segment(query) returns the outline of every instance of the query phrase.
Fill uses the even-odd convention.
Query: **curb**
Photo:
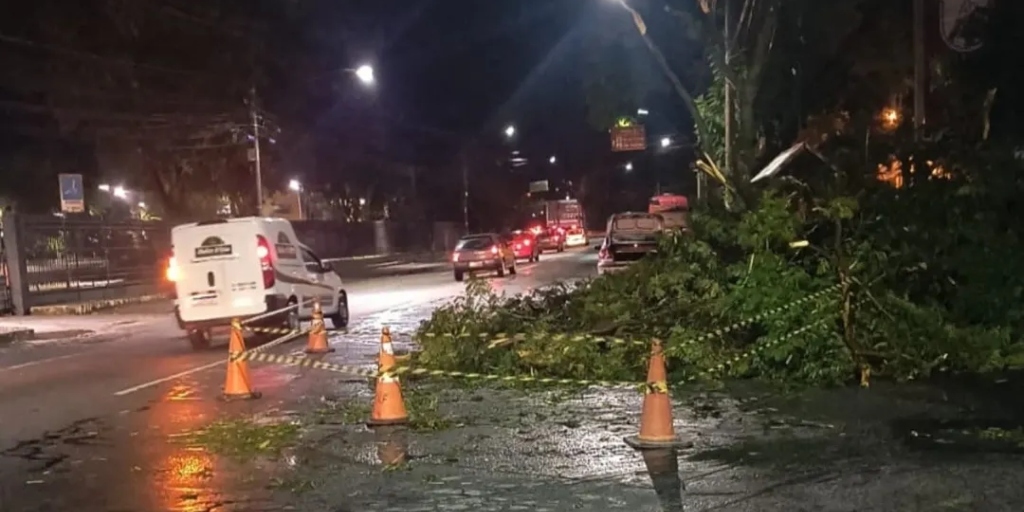
[[[30,315],[50,316],[69,315],[86,315],[94,312],[126,305],[141,304],[170,298],[170,294],[154,294],[140,296],[101,300],[70,304],[62,304],[42,306],[33,306],[30,310]]]
[[[29,341],[35,338],[35,331],[32,329],[20,328],[4,332],[0,332],[0,346],[26,341]]]

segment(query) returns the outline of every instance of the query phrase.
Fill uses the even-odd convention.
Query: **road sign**
[[[642,151],[646,149],[646,136],[644,127],[641,125],[633,125],[629,126],[616,126],[611,129],[611,148],[613,152]]]
[[[991,0],[940,0],[939,11],[940,35],[947,46],[955,51],[963,53],[973,52],[983,46],[983,31],[978,28],[984,25]]]
[[[83,178],[81,174],[59,174],[59,183],[61,202],[61,211],[69,213],[79,213],[85,211]]]
[[[538,181],[530,182],[528,191],[531,193],[538,193],[545,192],[549,191],[549,184],[547,180]]]

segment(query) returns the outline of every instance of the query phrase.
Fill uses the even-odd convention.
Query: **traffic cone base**
[[[672,448],[689,448],[694,446],[693,441],[686,441],[677,436],[669,439],[653,440],[648,440],[642,439],[638,436],[629,436],[622,439],[628,446],[637,450],[650,450]]]

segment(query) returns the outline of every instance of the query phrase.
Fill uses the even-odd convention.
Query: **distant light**
[[[637,110],[637,114],[641,116],[645,116],[649,114],[649,111],[646,109],[641,108]]]
[[[144,202],[140,202],[136,205],[141,209],[146,209],[147,207],[146,203]]]
[[[506,136],[506,137],[510,138],[514,136],[516,132],[516,128],[512,125],[508,125],[505,129],[504,132]]]
[[[109,184],[100,184],[98,187],[99,190],[106,192],[110,192],[110,190],[111,188]]]
[[[364,198],[359,198],[359,205],[361,206],[365,206],[366,204],[366,199]]]
[[[374,70],[372,66],[368,65],[363,65],[358,67],[355,71],[356,76],[363,84],[370,85],[375,82]]]
[[[556,156],[551,156],[549,159],[549,163],[551,164],[555,164],[557,161],[557,160]]]
[[[125,188],[121,186],[118,186],[113,189],[113,194],[114,196],[122,199],[127,198],[128,193],[127,192]]]
[[[670,146],[671,144],[671,139],[668,137],[663,137],[660,142],[662,148],[666,148]]]
[[[291,179],[289,183],[289,189],[295,191],[300,191],[301,189],[301,184],[298,180],[294,179]]]
[[[627,162],[624,167],[627,172],[628,172],[633,170],[633,165],[631,162]]]

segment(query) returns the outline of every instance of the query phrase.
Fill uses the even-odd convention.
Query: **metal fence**
[[[146,295],[173,291],[172,285],[163,278],[171,251],[170,224],[150,221],[111,221],[85,217],[71,218],[5,212],[3,219],[2,252],[3,296],[10,299],[0,304],[7,313],[28,314],[33,306],[82,302]],[[451,223],[412,223],[404,224],[388,222],[348,223],[328,221],[298,221],[293,223],[299,240],[308,245],[323,258],[334,258],[403,252],[446,251],[461,232],[459,226]]]
[[[32,306],[76,302],[157,293],[167,286],[161,278],[171,250],[168,225],[160,222],[126,221],[111,221],[89,218],[67,218],[54,216],[7,213],[4,217],[4,233],[6,269],[5,275],[12,299],[12,308],[16,314],[25,314]]]

